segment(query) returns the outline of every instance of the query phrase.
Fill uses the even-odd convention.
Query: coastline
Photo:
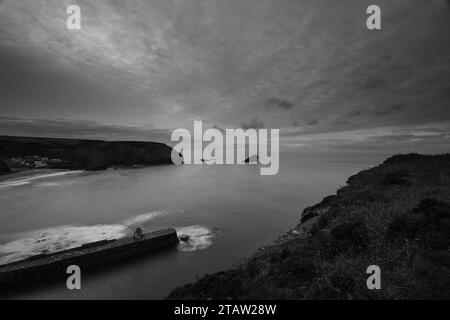
[[[113,141],[47,138],[37,137],[0,136],[0,173],[8,175],[12,171],[20,170],[27,167],[31,169],[40,168],[95,171],[102,170],[117,166],[156,165],[169,164],[173,164],[171,158],[172,148],[163,143],[155,142],[127,141]]]
[[[17,172],[13,172],[9,174],[0,176],[0,188],[6,188],[18,186],[28,184],[32,181],[42,179],[51,178],[73,174],[79,174],[85,172],[84,170],[78,170],[56,169],[29,169],[27,170],[22,170]]]
[[[349,177],[347,185],[337,190],[336,194],[326,197],[316,205],[304,209],[296,226],[273,241],[263,246],[228,270],[205,276],[196,282],[174,289],[167,299],[412,299],[450,299],[450,155],[426,156],[411,154],[391,157],[379,165]],[[366,268],[372,265],[378,265],[383,275],[383,290],[368,290],[366,286]]]

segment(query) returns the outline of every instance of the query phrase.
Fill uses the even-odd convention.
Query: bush
[[[269,260],[271,264],[277,263],[283,260],[288,257],[289,257],[290,253],[290,251],[288,247],[286,246],[280,251],[273,251],[270,255]]]
[[[269,271],[269,275],[276,279],[277,284],[280,286],[295,287],[303,285],[310,282],[314,279],[317,274],[317,269],[315,263],[313,259],[307,257],[295,256],[291,256],[278,264],[273,266],[271,270]]]
[[[356,253],[360,253],[364,249],[366,248],[369,243],[369,239],[368,230],[364,222],[360,221],[353,222],[343,223],[337,226],[331,230],[331,235],[337,243],[339,249],[343,251],[350,249]]]
[[[394,172],[386,174],[383,179],[382,179],[380,184],[384,186],[388,186],[392,185],[399,186],[406,186],[410,185],[408,178],[411,175],[406,171],[400,171],[398,172]]]
[[[352,293],[354,290],[356,285],[355,282],[354,277],[344,272],[336,272],[330,275],[330,281],[332,285],[340,291],[344,293]]]
[[[387,234],[388,238],[404,237],[410,240],[417,240],[421,246],[428,247],[438,250],[446,250],[450,244],[450,206],[433,198],[428,198],[423,200],[410,212],[394,218],[388,228]]]
[[[255,258],[251,260],[246,264],[246,272],[249,278],[252,279],[258,274],[259,270],[258,262],[257,262]]]

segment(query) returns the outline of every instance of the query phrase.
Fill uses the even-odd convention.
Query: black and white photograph
[[[307,300],[450,300],[450,0],[0,0],[0,300],[151,300],[153,308],[164,305],[169,319],[201,319],[224,315],[234,319],[246,315],[269,318]]]

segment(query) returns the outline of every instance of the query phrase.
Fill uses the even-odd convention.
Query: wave
[[[180,237],[182,235],[186,235],[189,237],[187,241],[180,241],[178,248],[179,250],[188,252],[192,251],[201,250],[205,249],[212,245],[213,239],[217,237],[220,233],[217,228],[211,229],[203,226],[195,225],[194,226],[180,227],[176,228],[177,233]]]
[[[154,211],[152,212],[146,213],[135,217],[131,219],[126,220],[124,223],[126,225],[130,227],[134,225],[144,223],[148,221],[158,217],[167,213],[164,211]]]
[[[126,227],[122,225],[96,225],[92,226],[63,226],[47,229],[36,230],[28,233],[26,237],[18,240],[12,241],[4,245],[0,246],[0,263],[7,263],[25,258],[36,254],[47,253],[68,249],[80,246],[86,243],[107,239],[119,238],[125,236],[125,231]]]
[[[56,172],[44,174],[40,174],[27,177],[12,179],[1,182],[0,183],[0,188],[6,188],[20,186],[24,185],[29,184],[33,181],[40,179],[51,178],[74,174],[78,174],[83,172],[85,171],[77,170],[75,171],[70,171]]]
[[[17,239],[0,246],[0,264],[4,264],[23,259],[34,255],[59,251],[77,247],[87,243],[108,239],[117,239],[132,235],[136,226],[143,226],[154,219],[168,213],[164,211],[154,211],[142,214],[115,224],[101,224],[86,226],[67,225],[35,230],[10,236]],[[220,235],[220,231],[216,228],[211,229],[207,227],[199,225],[176,227],[178,235],[188,235],[190,239],[179,243],[178,250],[188,252],[205,249],[212,245],[214,239]]]
[[[102,224],[87,226],[78,226],[68,225],[36,230],[24,233],[13,235],[16,238],[20,239],[12,241],[0,246],[0,264],[3,264],[26,258],[31,256],[43,253],[49,253],[77,247],[87,243],[107,239],[116,239],[131,235],[136,225],[140,225],[166,213],[162,211],[156,211],[143,214],[116,224]]]

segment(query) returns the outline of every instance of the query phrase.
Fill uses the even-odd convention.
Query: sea
[[[384,154],[324,153],[315,154],[287,152],[280,155],[280,166],[278,174],[271,176],[261,176],[259,165],[170,165],[134,168],[118,168],[101,171],[31,170],[1,177],[0,184],[0,264],[16,261],[36,254],[57,251],[104,239],[115,239],[128,236],[139,226],[145,232],[170,227],[175,228],[179,234],[189,234],[189,241],[180,243],[177,247],[105,267],[94,272],[82,272],[81,290],[68,290],[64,279],[45,283],[8,293],[2,298],[21,299],[163,299],[176,287],[193,282],[205,275],[232,267],[261,246],[273,240],[296,225],[304,208],[318,202],[327,195],[335,194],[337,189],[345,184],[349,176],[378,164],[389,155]]]

